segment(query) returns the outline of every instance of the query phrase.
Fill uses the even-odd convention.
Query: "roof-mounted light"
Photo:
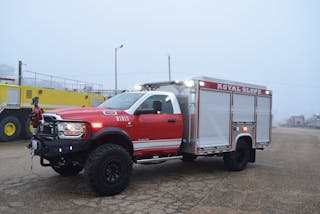
[[[195,84],[194,80],[188,80],[184,81],[185,86],[191,88],[192,86],[193,88]]]
[[[134,86],[134,90],[137,91],[141,91],[142,89],[142,85],[137,84]]]

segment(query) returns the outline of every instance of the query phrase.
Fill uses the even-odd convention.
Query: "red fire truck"
[[[40,156],[41,166],[50,166],[58,173],[64,176],[76,175],[84,168],[88,180],[94,191],[101,195],[114,195],[125,189],[129,183],[133,163],[143,163],[176,159],[181,159],[185,161],[193,161],[199,156],[222,156],[227,170],[238,171],[244,169],[248,162],[255,162],[256,149],[262,149],[271,143],[271,113],[272,95],[271,91],[262,86],[205,77],[197,77],[186,81],[164,82],[143,84],[138,86],[137,91],[121,93],[109,99],[96,108],[72,108],[55,110],[44,114],[44,119],[30,143],[31,153]]]

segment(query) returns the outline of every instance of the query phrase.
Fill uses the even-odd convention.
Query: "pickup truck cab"
[[[43,126],[43,132],[39,131],[36,136],[32,140],[36,145],[35,154],[41,156],[41,162],[43,166],[49,165],[57,172],[65,176],[78,174],[83,168],[88,158],[91,164],[87,167],[86,171],[94,171],[88,173],[95,173],[91,177],[94,189],[100,193],[109,195],[116,193],[127,185],[129,179],[129,175],[122,181],[121,188],[117,186],[115,190],[110,187],[112,183],[120,174],[120,169],[125,170],[126,174],[130,174],[132,166],[132,161],[136,161],[140,159],[149,159],[155,156],[165,157],[177,155],[179,152],[183,129],[183,125],[181,111],[177,99],[174,94],[169,92],[150,91],[148,92],[128,92],[120,94],[109,99],[97,107],[87,108],[71,108],[55,110],[44,113],[45,122]],[[106,153],[111,154],[116,153],[120,158],[113,160],[104,166],[100,166],[101,158],[105,158]],[[104,177],[109,184],[107,193],[94,179],[100,177]],[[106,175],[95,175],[97,169],[102,167]],[[43,159],[49,160],[49,164],[45,164]],[[97,157],[98,153],[102,157]]]

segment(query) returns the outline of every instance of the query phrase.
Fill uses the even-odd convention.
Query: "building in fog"
[[[306,123],[307,123],[307,126],[316,128],[320,128],[320,114],[316,114],[314,115],[309,119],[308,119]]]
[[[287,122],[287,125],[293,127],[300,127],[305,125],[305,120],[303,115],[299,115],[301,116],[291,116]]]

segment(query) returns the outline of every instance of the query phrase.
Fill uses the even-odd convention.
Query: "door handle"
[[[168,122],[171,123],[175,123],[177,121],[174,119],[169,119]]]

